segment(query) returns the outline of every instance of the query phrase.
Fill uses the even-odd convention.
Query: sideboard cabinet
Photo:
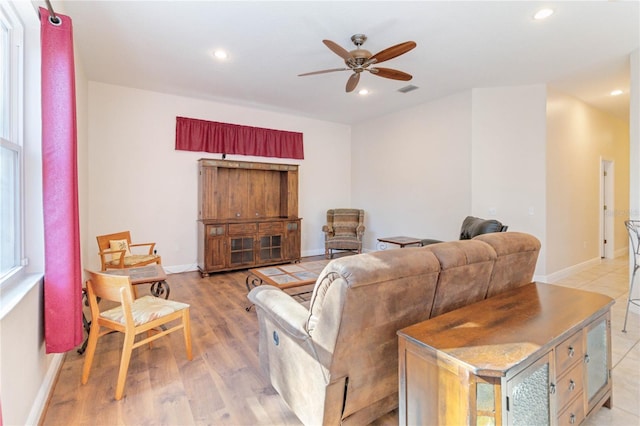
[[[198,266],[203,277],[213,272],[247,268],[296,261],[300,260],[301,230],[301,220],[298,216],[298,166],[293,165],[221,160],[201,159],[199,165],[198,205],[199,209],[198,226]]]
[[[533,283],[434,318],[399,331],[400,425],[427,424],[491,425],[578,425],[603,405],[611,407],[611,369],[610,310],[613,300],[605,295],[541,283]]]

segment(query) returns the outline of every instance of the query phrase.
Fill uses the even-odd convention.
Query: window
[[[9,2],[0,0],[0,284],[21,268],[23,255],[22,232],[22,166],[23,162],[22,151],[22,79],[22,49],[23,29]]]

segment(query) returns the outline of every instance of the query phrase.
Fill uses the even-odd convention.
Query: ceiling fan
[[[299,74],[299,76],[305,76],[347,70],[353,71],[346,84],[346,92],[350,92],[355,89],[360,79],[360,75],[363,71],[367,71],[377,76],[397,80],[408,81],[412,79],[411,75],[401,71],[393,69],[380,67],[371,67],[381,62],[386,61],[401,55],[411,50],[416,47],[415,41],[409,41],[392,46],[373,55],[367,50],[360,47],[367,39],[366,35],[362,34],[356,34],[351,37],[352,42],[356,45],[356,50],[348,51],[329,39],[322,42],[331,50],[343,59],[348,68],[339,68],[329,69]]]

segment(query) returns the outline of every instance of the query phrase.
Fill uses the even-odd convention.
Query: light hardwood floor
[[[115,402],[114,393],[122,340],[121,334],[106,335],[99,342],[89,382],[85,385],[79,384],[84,357],[73,351],[67,354],[42,424],[47,425],[193,425],[297,425],[301,424],[261,374],[258,363],[257,348],[258,330],[255,311],[246,312],[247,303],[245,282],[246,270],[215,275],[203,279],[195,272],[170,275],[171,299],[183,301],[191,304],[192,331],[194,359],[187,362],[181,333],[175,333],[157,341],[151,350],[145,346],[136,350],[132,358],[123,399]],[[587,425],[640,425],[640,315],[630,314],[628,333],[621,333],[628,282],[628,269],[626,257],[613,260],[604,260],[601,264],[555,283],[604,293],[616,299],[612,318],[613,366],[613,409],[602,408]],[[397,424],[397,413],[391,413],[376,424]],[[318,260],[320,256],[305,260]]]

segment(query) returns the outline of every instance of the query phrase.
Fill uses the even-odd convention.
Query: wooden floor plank
[[[67,354],[43,420],[42,425],[122,424],[127,425],[151,424],[182,425],[198,424],[243,425],[300,425],[299,420],[288,408],[260,371],[258,355],[258,328],[255,310],[248,312],[244,309],[249,305],[245,283],[246,270],[202,277],[195,272],[169,275],[167,280],[171,287],[170,299],[191,304],[193,361],[186,360],[183,337],[179,331],[154,342],[151,350],[145,345],[133,351],[123,399],[115,402],[114,395],[123,337],[119,332],[100,338],[88,383],[82,386],[80,382],[84,356],[72,351]],[[139,288],[139,295],[148,294],[148,288]]]

